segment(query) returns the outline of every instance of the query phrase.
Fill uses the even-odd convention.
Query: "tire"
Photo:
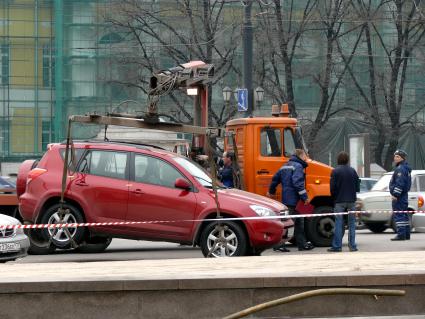
[[[331,246],[332,242],[332,238],[334,233],[335,224],[335,220],[333,216],[322,216],[318,217],[314,217],[306,218],[305,227],[306,237],[312,242],[314,246],[319,247],[326,247]],[[314,214],[320,214],[324,213],[333,212],[333,208],[329,206],[322,206],[318,207],[314,210]]]
[[[71,240],[67,236],[63,229],[43,229],[43,234],[45,239],[48,240],[53,235],[52,242],[55,247],[63,249],[72,248]],[[66,202],[63,206],[65,210],[69,210],[64,217],[64,221],[68,223],[83,223],[84,219],[82,214],[78,208]],[[41,219],[41,224],[54,224],[58,222],[58,210],[61,204],[54,204],[46,210]],[[81,227],[74,228],[70,227],[68,229],[70,233],[76,244],[80,244],[83,240],[85,231],[85,228]]]
[[[55,246],[46,239],[42,232],[44,231],[37,229],[24,229],[25,234],[28,236],[30,242],[30,246],[28,250],[28,254],[35,255],[46,255],[54,252],[55,250]]]
[[[100,253],[104,251],[111,244],[112,240],[112,238],[108,237],[94,237],[96,238],[92,238],[88,241],[87,241],[76,248],[76,251],[82,253]]]
[[[388,227],[385,223],[370,223],[365,226],[371,231],[374,233],[381,233],[385,231]]]
[[[243,256],[247,254],[248,244],[248,238],[245,232],[241,226],[234,222],[229,221],[221,223],[226,229],[224,231],[224,237],[228,239],[226,244],[231,245],[227,250],[222,244],[218,244],[216,250],[212,252],[211,257],[239,256]],[[210,249],[213,247],[213,238],[218,238],[219,234],[219,230],[216,229],[216,226],[218,226],[218,222],[211,222],[206,225],[201,234],[200,241],[200,245],[202,252],[205,257],[208,257]]]

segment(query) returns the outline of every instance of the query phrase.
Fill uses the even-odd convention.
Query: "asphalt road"
[[[62,250],[50,255],[38,256],[31,255],[19,260],[12,262],[15,263],[65,262],[69,261],[76,262],[107,261],[126,260],[160,259],[203,258],[202,254],[199,248],[194,248],[190,246],[181,246],[177,244],[162,242],[136,241],[119,239],[114,239],[109,247],[105,252],[97,254],[87,254],[75,253],[69,249],[68,251]],[[356,240],[360,251],[374,252],[407,251],[421,251],[425,250],[425,233],[413,233],[410,241],[402,241],[394,242],[389,240],[396,234],[389,230],[381,234],[375,234],[367,230],[358,230]],[[295,246],[287,246],[291,251],[288,253],[275,252],[271,250],[264,251],[263,255],[280,255],[284,256],[290,254],[336,254],[327,252],[327,248],[318,247],[310,251],[298,251]],[[343,250],[348,251],[347,242],[347,232],[343,242],[344,244]]]

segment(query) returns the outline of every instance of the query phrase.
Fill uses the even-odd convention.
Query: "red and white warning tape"
[[[240,217],[235,217],[216,219],[217,218],[209,219],[196,219],[180,220],[138,221],[109,222],[95,223],[66,223],[44,224],[14,225],[0,225],[0,229],[33,229],[56,228],[63,228],[90,227],[113,226],[133,225],[142,224],[156,224],[165,223],[188,222],[202,222],[223,221],[254,220],[292,219],[297,218],[313,218],[327,216],[346,215],[350,213],[360,214],[381,213],[415,213],[420,212],[424,213],[425,211],[403,211],[381,210],[375,210],[373,211],[357,211],[341,212],[335,213],[333,212],[317,214],[302,214],[290,215],[268,216]]]

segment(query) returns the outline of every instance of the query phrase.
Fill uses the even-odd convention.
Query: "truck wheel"
[[[385,223],[370,223],[365,225],[371,231],[374,233],[381,233],[385,231],[388,228]]]
[[[216,239],[220,239],[222,237],[223,242],[219,242],[214,250],[211,254],[212,257],[219,257],[242,256],[246,255],[248,245],[248,239],[242,227],[236,223],[229,221],[220,223],[224,226],[224,229],[217,229],[218,222],[210,222],[202,231],[200,239],[200,246],[203,254],[206,258],[213,247]]]
[[[315,246],[320,247],[324,247],[331,246],[333,234],[334,233],[335,221],[333,216],[321,216],[319,217],[312,217],[306,218],[305,226],[306,236]],[[314,214],[321,214],[326,213],[333,212],[333,208],[329,206],[322,206],[318,207],[314,210]]]
[[[28,236],[30,242],[30,246],[28,250],[28,254],[35,255],[46,255],[54,252],[55,250],[55,246],[47,240],[45,238],[42,233],[42,230],[36,229],[24,229],[25,234]]]
[[[52,236],[52,242],[56,247],[64,249],[72,247],[71,241],[68,237],[63,228],[53,228],[47,229],[43,229],[43,235],[47,240]],[[64,221],[67,223],[84,223],[84,220],[82,214],[79,209],[69,203],[65,203],[63,208],[69,210],[64,217]],[[41,224],[55,224],[59,222],[58,210],[61,204],[54,204],[46,210],[44,214],[41,219]],[[81,227],[68,227],[69,232],[74,241],[78,244],[82,242],[83,238],[84,238],[85,228]]]
[[[104,251],[109,246],[112,241],[112,238],[108,237],[94,237],[96,238],[91,238],[90,240],[76,248],[76,251],[82,253],[100,253]]]

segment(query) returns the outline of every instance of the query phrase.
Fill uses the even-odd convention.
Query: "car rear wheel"
[[[71,204],[65,203],[63,207],[66,212],[61,221],[58,211],[60,207],[60,204],[53,205],[47,209],[41,219],[41,223],[46,224],[69,223],[84,223],[84,220],[82,214],[78,208]],[[72,246],[71,240],[68,235],[64,228],[47,228],[43,230],[43,234],[46,239],[52,238],[52,242],[56,247],[64,249],[73,247]],[[67,227],[69,233],[75,242],[77,244],[81,243],[84,237],[85,229],[84,227]]]
[[[76,250],[77,251],[83,253],[100,253],[104,251],[109,246],[112,241],[112,238],[108,237],[94,237],[96,238],[92,238],[79,246]]]
[[[246,255],[248,246],[247,243],[248,239],[246,234],[242,227],[236,223],[229,221],[220,223],[214,222],[208,224],[202,231],[200,239],[200,245],[202,252],[205,257],[211,256],[212,257],[219,257],[242,256]]]
[[[388,228],[386,224],[384,223],[369,223],[371,224],[366,224],[366,226],[368,229],[374,233],[381,233],[385,231]]]
[[[334,217],[330,215],[331,216],[310,217],[306,218],[305,227],[307,237],[315,246],[320,247],[326,247],[331,246],[335,225],[335,221]],[[333,213],[333,208],[329,206],[323,206],[315,208],[314,214]]]

